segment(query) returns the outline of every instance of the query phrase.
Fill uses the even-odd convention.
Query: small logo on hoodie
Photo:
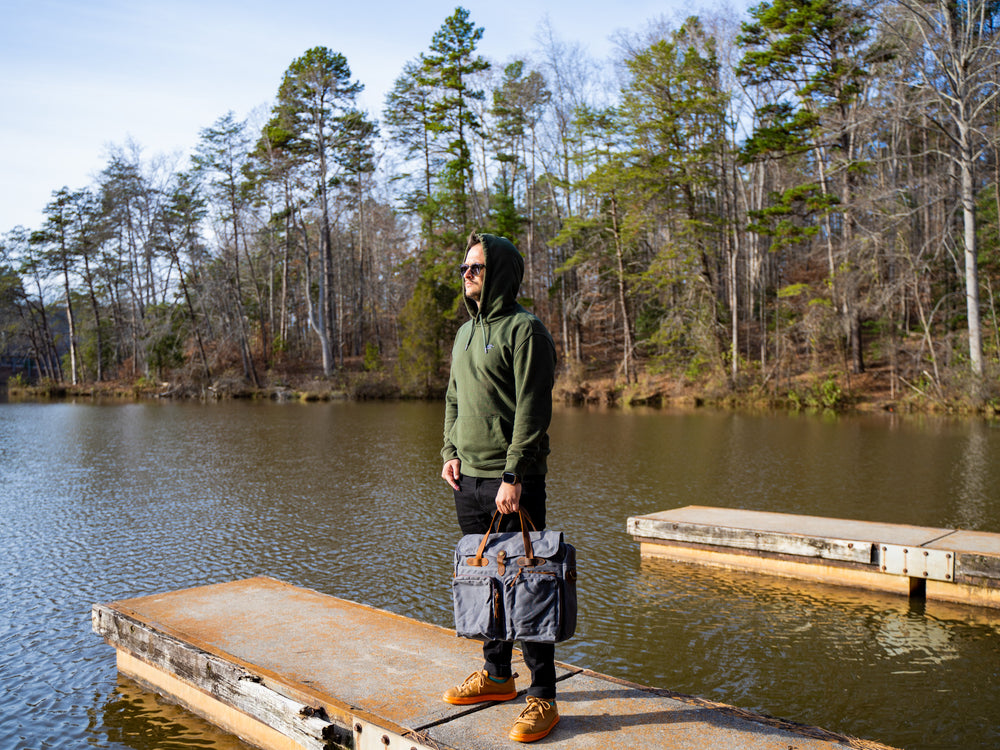
[[[485,348],[485,352],[487,353],[494,348],[494,346],[491,342],[491,344],[487,344]]]

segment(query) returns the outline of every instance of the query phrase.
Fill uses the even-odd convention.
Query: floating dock
[[[893,592],[915,597],[988,607],[1000,607],[1000,534],[837,519],[701,506],[687,506],[657,513],[627,519],[627,530],[640,544],[640,554],[836,584]]]
[[[258,747],[267,749],[436,750],[490,750],[525,747],[508,739],[506,733],[523,706],[523,697],[504,703],[452,706],[440,700],[444,691],[481,666],[481,643],[457,637],[449,630],[268,578],[254,578],[92,606],[92,629],[116,649],[118,669],[125,675]],[[533,744],[572,750],[619,748],[782,750],[882,749],[886,746],[759,715],[722,704],[634,684],[565,664],[557,664],[561,721],[551,735]],[[522,660],[514,665],[525,688],[527,672]]]

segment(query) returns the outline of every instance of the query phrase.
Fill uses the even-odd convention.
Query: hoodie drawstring
[[[488,353],[489,349],[489,328],[486,324],[482,316],[477,316],[478,323],[483,332],[484,344],[484,353]],[[476,324],[475,320],[470,330],[469,338],[465,347],[465,351],[468,351],[474,338]]]

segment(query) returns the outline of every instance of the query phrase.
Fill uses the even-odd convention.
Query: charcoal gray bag
[[[459,636],[507,641],[560,642],[570,638],[575,631],[577,615],[576,575],[576,549],[564,541],[562,531],[528,531],[532,520],[521,510],[521,531],[492,533],[493,521],[487,533],[466,535],[457,544],[454,557],[453,595],[456,631]]]

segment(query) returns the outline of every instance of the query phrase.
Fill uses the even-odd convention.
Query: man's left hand
[[[519,503],[522,486],[520,483],[512,484],[501,482],[496,496],[496,507],[501,514],[509,514],[518,512],[520,506]]]

